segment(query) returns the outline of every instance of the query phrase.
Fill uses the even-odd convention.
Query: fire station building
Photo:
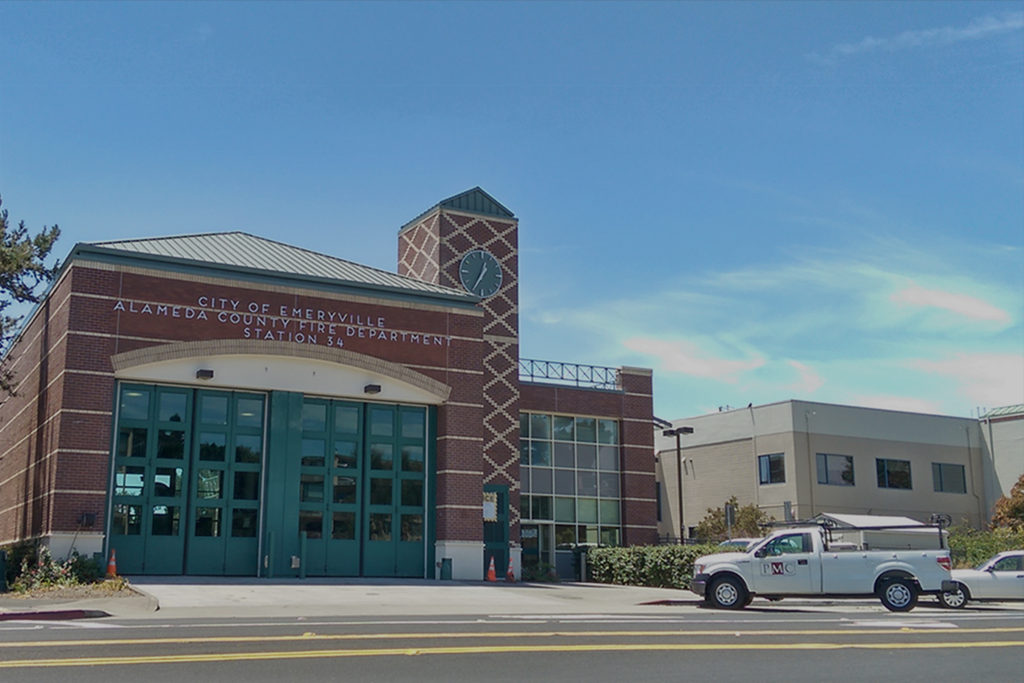
[[[38,540],[57,556],[115,552],[121,574],[482,578],[492,558],[499,571],[552,565],[563,577],[571,571],[571,548],[578,543],[631,544],[657,542],[651,370],[526,360],[519,357],[518,219],[479,187],[440,202],[398,230],[397,274],[239,232],[76,244],[6,358],[19,387],[0,407],[0,546]]]

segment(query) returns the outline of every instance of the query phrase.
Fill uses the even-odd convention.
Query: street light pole
[[[684,426],[662,431],[664,436],[675,436],[676,444],[677,466],[677,485],[679,517],[679,543],[684,544],[684,529],[685,531],[683,509],[682,468],[683,462],[681,452],[681,445],[680,436],[683,434],[692,434],[694,431],[693,427]]]

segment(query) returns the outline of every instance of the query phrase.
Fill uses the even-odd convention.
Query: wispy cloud
[[[1011,12],[999,15],[990,15],[974,19],[965,26],[949,26],[918,30],[905,31],[894,36],[880,37],[868,36],[857,42],[851,43],[842,43],[835,45],[824,55],[813,54],[809,56],[812,60],[831,63],[838,59],[871,52],[889,52],[933,46],[941,46],[968,41],[983,39],[991,36],[1024,29],[1024,12]]]
[[[859,406],[887,410],[935,414],[943,412],[942,403],[919,398],[906,396],[879,394],[852,394],[849,399],[848,403]]]
[[[893,303],[918,307],[928,307],[942,309],[973,320],[987,321],[1005,324],[1010,322],[1010,315],[1005,311],[978,298],[959,293],[924,288],[915,284],[891,294],[890,299]]]
[[[670,340],[639,337],[624,340],[624,346],[633,351],[657,358],[661,369],[665,371],[676,372],[695,377],[707,378],[729,383],[736,383],[743,373],[764,366],[765,359],[758,357],[739,360],[712,356],[703,351],[691,342],[680,340]]]
[[[1024,400],[1024,354],[1018,354],[1021,324],[1019,290],[1009,285],[1005,274],[1018,271],[1015,252],[969,243],[941,246],[866,235],[852,248],[806,248],[793,251],[788,258],[727,270],[697,270],[680,274],[663,286],[570,307],[561,306],[546,313],[539,306],[528,314],[533,321],[557,324],[563,349],[559,358],[586,352],[613,362],[653,367],[665,397],[658,400],[668,413],[689,414],[707,404],[766,402],[796,397],[890,409],[935,413],[959,413],[974,407],[1004,405]]]
[[[824,378],[816,371],[806,364],[795,360],[790,360],[786,363],[798,373],[798,379],[785,388],[794,395],[806,396],[812,394],[822,387],[825,383]]]
[[[977,406],[994,407],[1024,402],[1024,354],[974,353],[961,353],[939,360],[915,360],[908,363],[910,367],[929,373],[934,373],[951,378],[958,384],[960,391]]]

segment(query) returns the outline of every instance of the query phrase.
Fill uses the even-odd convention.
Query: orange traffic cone
[[[490,582],[496,582],[496,576],[494,558],[492,555],[490,562],[487,574],[486,580]]]
[[[117,578],[116,557],[116,551],[112,548],[110,558],[108,562],[106,573],[107,578]]]
[[[513,567],[512,559],[510,556],[506,576],[506,582],[515,582],[516,580]]]

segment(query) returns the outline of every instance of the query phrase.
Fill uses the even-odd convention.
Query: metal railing
[[[527,359],[519,359],[519,376],[521,381],[528,382],[547,382],[587,388],[592,388],[608,390],[621,390],[621,384],[617,368]]]

